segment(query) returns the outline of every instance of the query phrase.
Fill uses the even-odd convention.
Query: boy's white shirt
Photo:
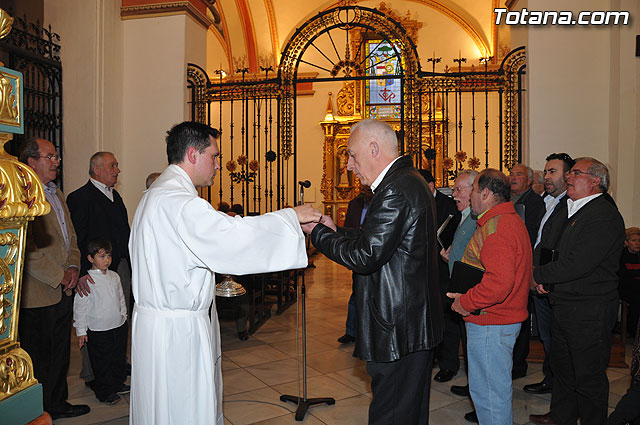
[[[127,318],[126,304],[122,288],[118,274],[110,270],[103,274],[102,271],[93,269],[88,272],[96,284],[90,285],[91,293],[87,296],[81,297],[76,293],[73,308],[74,325],[77,336],[81,336],[86,335],[87,329],[94,331],[104,331],[117,328],[123,324]]]

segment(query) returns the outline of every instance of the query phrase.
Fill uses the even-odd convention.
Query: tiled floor
[[[351,290],[351,272],[319,256],[315,261],[317,268],[309,270],[306,275],[307,295],[307,379],[308,397],[333,397],[336,401],[335,405],[314,406],[309,410],[303,422],[307,424],[356,425],[366,424],[371,394],[364,363],[352,357],[352,345],[342,346],[335,340],[344,333],[347,300]],[[238,341],[233,321],[221,322],[224,378],[224,411],[226,424],[236,425],[249,424],[282,425],[299,423],[294,420],[295,405],[278,401],[281,394],[298,395],[298,370],[296,356],[299,334],[296,330],[297,311],[295,304],[279,316],[274,316],[245,342]],[[91,413],[82,417],[54,421],[56,425],[87,424],[128,424],[128,396],[118,404],[110,406],[100,403],[78,377],[80,369],[80,357],[76,346],[72,344],[72,360],[68,378],[71,403],[85,403],[91,406]],[[470,424],[462,417],[472,408],[468,399],[450,393],[450,385],[466,385],[466,378],[462,370],[452,381],[445,383],[432,382],[430,405],[431,410],[430,423],[434,425]],[[536,396],[525,393],[521,389],[526,384],[538,382],[542,379],[541,365],[530,363],[528,376],[514,381],[514,423],[527,425],[529,413],[546,413],[551,395]],[[609,406],[615,406],[630,384],[629,369],[609,369],[610,393]]]

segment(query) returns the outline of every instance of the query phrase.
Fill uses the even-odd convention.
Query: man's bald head
[[[398,142],[396,134],[392,127],[385,122],[372,119],[368,119],[359,122],[351,127],[351,135],[357,137],[361,142],[366,143],[372,141],[376,141],[380,147],[381,151],[394,159],[399,155],[398,148]]]
[[[382,171],[394,160],[398,157],[398,143],[395,131],[386,122],[369,119],[358,123],[351,128],[351,134],[348,143],[349,160],[347,166],[348,170],[354,172],[364,185],[371,185]]]

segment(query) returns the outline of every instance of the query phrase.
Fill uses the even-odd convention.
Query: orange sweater
[[[511,202],[506,202],[489,209],[477,222],[477,228],[463,255],[462,261],[485,270],[482,281],[460,298],[461,306],[468,311],[482,310],[479,316],[469,315],[463,320],[480,325],[502,325],[520,323],[527,318],[527,301],[532,275],[532,253],[530,240],[524,222],[516,213]]]

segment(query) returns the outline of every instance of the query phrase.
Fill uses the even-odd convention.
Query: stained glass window
[[[392,78],[387,79],[365,80],[365,115],[369,118],[395,118],[399,119],[401,116],[401,102],[402,96],[400,79]],[[367,64],[366,75],[371,76],[394,75],[399,75],[401,71],[401,58],[395,53],[401,51],[399,46],[396,43],[395,50],[390,41],[376,40],[367,40],[365,47],[365,56],[367,56]]]

